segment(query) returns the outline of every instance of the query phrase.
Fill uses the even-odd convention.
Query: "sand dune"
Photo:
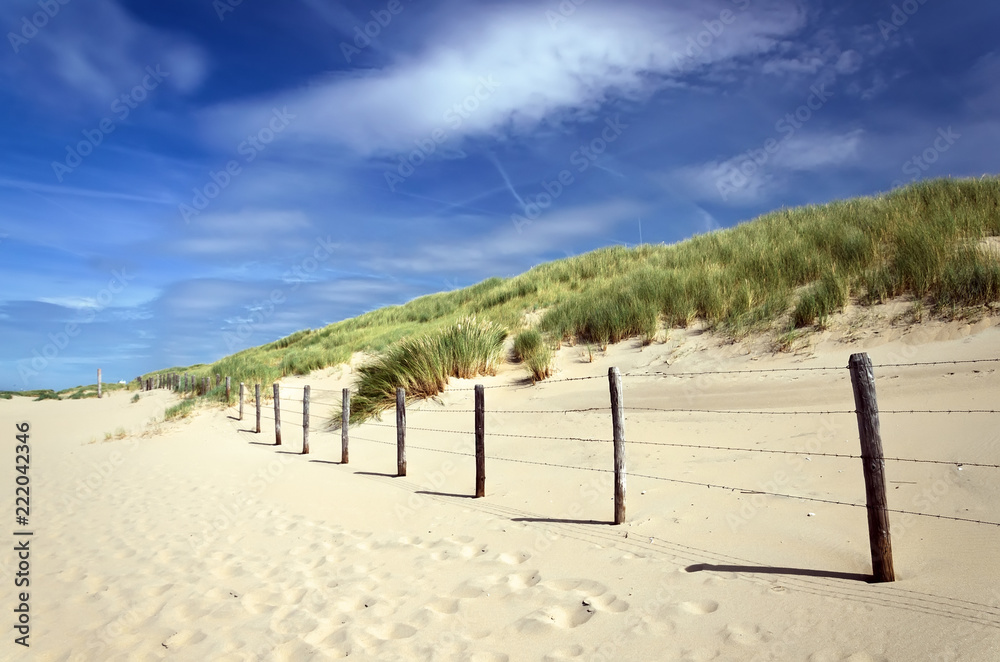
[[[409,430],[408,477],[396,478],[393,417],[352,429],[351,463],[340,466],[339,432],[312,432],[310,456],[302,456],[298,414],[283,414],[283,447],[275,448],[270,419],[261,434],[252,433],[252,406],[240,422],[231,410],[205,410],[187,421],[152,425],[174,397],[164,391],[75,402],[0,401],[5,431],[24,419],[32,424],[33,517],[32,646],[29,652],[4,641],[3,659],[60,660],[594,660],[984,660],[1000,658],[1000,588],[996,558],[1000,527],[893,514],[896,583],[866,584],[871,570],[865,509],[751,493],[765,491],[856,503],[865,501],[860,460],[817,455],[859,453],[854,414],[766,415],[639,411],[635,408],[781,411],[854,409],[847,370],[658,378],[656,374],[761,368],[845,366],[850,352],[868,350],[876,364],[948,361],[1000,356],[997,319],[975,324],[935,323],[854,334],[831,332],[815,337],[812,348],[776,355],[690,331],[645,348],[626,342],[588,360],[579,346],[560,349],[555,378],[598,377],[525,386],[517,366],[480,380],[487,388],[487,497],[473,500],[472,413],[472,383],[456,379],[438,401],[414,404],[407,413],[410,427],[463,432]],[[999,522],[1000,470],[982,467],[887,462],[890,508]],[[1000,464],[999,415],[882,414],[886,456]],[[880,369],[877,374],[881,409],[995,409],[1000,388],[1000,363]],[[628,522],[612,527],[611,444],[536,437],[610,438],[606,369],[616,364],[625,377],[628,450]],[[322,425],[352,377],[347,368],[284,381],[289,409],[297,410],[295,389],[308,382],[314,389],[313,422]],[[651,445],[643,442],[805,451],[813,455],[778,455]],[[12,605],[12,554],[2,554],[5,605]],[[743,488],[735,491],[646,478],[636,474]],[[600,411],[554,414],[497,413],[592,408]],[[121,426],[129,433],[124,439],[103,440]],[[521,463],[518,459],[601,471]]]

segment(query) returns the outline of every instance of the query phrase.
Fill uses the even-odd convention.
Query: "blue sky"
[[[846,3],[792,0],[487,2],[177,0],[165,3],[111,0],[7,0],[0,9],[0,143],[0,390],[92,384],[99,366],[109,382],[163,367],[213,361],[236,350],[418,296],[522,272],[535,264],[612,244],[672,242],[778,208],[882,191],[920,177],[995,175],[1000,143],[1000,4],[986,0]]]

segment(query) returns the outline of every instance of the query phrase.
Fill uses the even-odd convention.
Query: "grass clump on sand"
[[[170,420],[187,417],[192,413],[197,401],[194,399],[186,399],[166,409],[164,415],[164,419],[169,421]]]
[[[552,350],[545,342],[541,333],[535,329],[529,329],[517,334],[513,346],[514,357],[524,364],[531,374],[533,381],[540,381],[551,375],[551,362],[553,355]]]
[[[360,422],[378,414],[394,405],[396,388],[404,387],[408,399],[418,399],[431,397],[443,391],[450,377],[466,378],[495,374],[503,359],[503,349],[507,331],[501,326],[490,321],[467,318],[436,333],[402,340],[390,347],[383,353],[358,368],[359,378],[351,406],[351,422]]]

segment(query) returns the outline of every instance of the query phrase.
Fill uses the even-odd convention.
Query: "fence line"
[[[885,461],[1000,469],[996,463],[883,456],[877,415],[998,414],[1000,410],[984,409],[951,410],[879,409],[875,403],[874,369],[988,363],[1000,363],[1000,358],[873,365],[866,354],[854,354],[848,367],[855,395],[855,409],[785,411],[765,410],[664,408],[639,406],[625,408],[622,399],[621,378],[654,378],[807,372],[840,372],[845,367],[803,367],[621,375],[615,367],[608,370],[614,439],[489,432],[494,437],[614,444],[614,468],[585,467],[513,457],[490,456],[491,460],[579,471],[614,474],[614,524],[625,522],[625,444],[716,451],[862,460],[866,489],[866,503],[743,488],[642,473],[630,473],[635,478],[857,508],[868,510],[873,569],[876,581],[893,581],[888,513],[892,513],[999,527],[1000,523],[974,518],[887,508],[884,469]],[[749,448],[665,441],[626,440],[624,426],[627,412],[730,415],[735,416],[803,416],[855,414],[863,447],[860,454],[799,451],[783,449]],[[275,445],[281,445],[281,412],[302,416],[303,454],[309,454],[309,433],[331,431],[310,424],[310,406],[340,407],[344,421],[350,420],[350,392],[343,388],[341,403],[330,402],[321,397],[338,393],[331,389],[313,389],[310,385],[290,386],[273,383],[273,413],[262,405],[261,384],[255,384],[256,432],[261,433],[261,417],[274,421]],[[484,389],[528,387],[528,382],[455,389],[451,392],[475,391],[475,409],[421,409],[419,413],[476,414],[473,431],[414,426],[408,428],[414,431],[475,436],[475,453],[411,445],[414,450],[463,456],[476,459],[476,497],[485,496]],[[214,389],[210,377],[172,373],[137,379],[141,388],[168,388],[186,395],[221,394],[221,375],[215,374]],[[373,428],[396,428],[395,442],[354,435],[357,441],[397,446],[397,476],[406,476],[406,394],[401,388],[396,391],[396,425],[369,421],[361,425]],[[495,410],[489,413],[512,415],[539,415],[607,412],[607,406],[569,409]],[[341,424],[343,465],[348,461],[349,424]],[[302,409],[295,408],[290,400],[281,405],[281,391],[302,396]],[[601,379],[597,375],[543,381],[547,384]],[[240,383],[239,418],[242,420],[245,388]],[[225,401],[231,404],[231,379],[226,376]]]

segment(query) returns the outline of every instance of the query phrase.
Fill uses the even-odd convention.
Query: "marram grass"
[[[230,374],[237,389],[239,381],[268,385],[282,377],[344,362],[359,351],[376,354],[356,388],[358,411],[377,412],[396,385],[404,385],[412,397],[439,392],[449,375],[489,372],[503,359],[499,342],[493,357],[482,362],[462,347],[484,346],[454,330],[462,319],[475,314],[479,324],[494,323],[497,329],[523,330],[526,313],[542,313],[537,328],[551,344],[570,338],[603,345],[636,336],[650,342],[660,327],[683,327],[697,320],[733,338],[768,329],[792,338],[791,330],[821,324],[850,300],[866,305],[905,295],[919,300],[928,312],[948,314],[1000,300],[1000,255],[981,248],[984,238],[1000,236],[1000,177],[941,179],[917,183],[881,195],[776,211],[728,229],[708,233],[671,245],[616,246],[540,265],[511,279],[491,278],[468,288],[421,297],[399,306],[388,306],[315,330],[302,330],[282,339],[228,356],[214,364],[185,369],[196,377]],[[500,330],[484,334],[495,339]]]
[[[393,406],[397,387],[404,388],[408,399],[421,399],[431,397],[443,391],[450,377],[467,378],[495,374],[503,359],[504,343],[508,333],[502,326],[489,321],[464,318],[454,325],[432,334],[402,340],[358,368],[359,377],[351,401],[351,422],[363,421]]]

